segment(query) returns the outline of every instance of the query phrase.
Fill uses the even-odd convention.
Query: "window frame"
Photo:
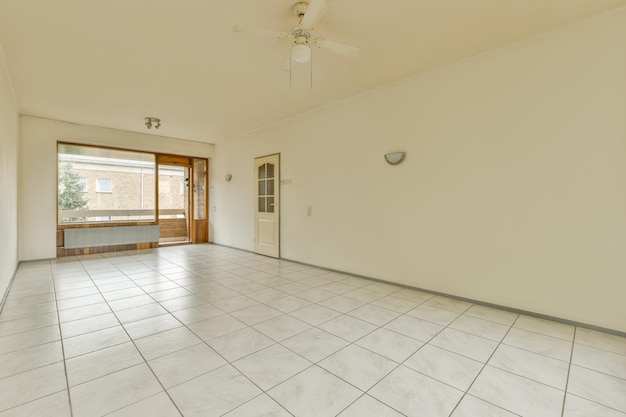
[[[158,219],[158,180],[157,176],[158,168],[158,153],[133,149],[104,146],[62,141],[57,141],[57,189],[56,222],[58,230],[74,228],[89,228],[108,227],[131,226],[147,226],[159,224]],[[155,197],[154,208],[154,220],[131,220],[125,221],[121,220],[105,221],[65,222],[60,222],[59,215],[59,199],[58,176],[60,166],[59,153],[60,146],[72,146],[126,152],[148,155],[152,156],[154,165],[153,167],[155,175],[154,186],[154,193]],[[111,191],[107,192],[95,192],[98,194],[112,194],[112,178],[107,178],[111,180]],[[88,186],[87,186],[84,192],[88,192]]]

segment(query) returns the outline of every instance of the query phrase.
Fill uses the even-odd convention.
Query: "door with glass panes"
[[[279,205],[280,177],[279,173],[280,163],[280,155],[277,154],[255,159],[256,198],[255,201],[256,206],[255,215],[255,252],[264,255],[278,258],[280,254],[280,241],[279,243],[280,233],[279,227],[280,209]]]

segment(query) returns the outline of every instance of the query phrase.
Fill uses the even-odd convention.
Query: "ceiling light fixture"
[[[306,37],[302,36],[297,36],[294,44],[291,49],[291,57],[292,61],[302,64],[310,61],[311,57],[311,50],[308,44]]]
[[[156,130],[157,128],[158,130],[161,125],[161,122],[159,118],[149,117],[145,117],[144,120],[145,120],[145,124],[148,129],[150,129],[154,126]]]

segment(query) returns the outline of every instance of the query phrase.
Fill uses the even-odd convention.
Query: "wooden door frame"
[[[195,209],[193,196],[195,184],[195,173],[193,167],[194,160],[204,160],[206,164],[205,176],[206,178],[205,203],[204,217],[207,224],[207,242],[208,240],[208,234],[209,214],[208,210],[209,202],[209,195],[208,191],[209,185],[209,162],[208,158],[197,157],[168,154],[156,154],[156,169],[157,173],[156,190],[157,223],[158,221],[158,202],[159,198],[158,191],[158,171],[160,165],[181,166],[189,169],[189,191],[188,195],[189,201],[189,229],[188,231],[190,243],[198,243],[195,225],[194,213]]]

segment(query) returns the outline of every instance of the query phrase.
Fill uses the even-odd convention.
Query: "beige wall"
[[[17,250],[18,244],[18,232],[17,227],[18,217],[18,115],[10,81],[6,72],[4,60],[1,48],[0,49],[0,301],[2,300],[11,279],[16,269],[18,260]]]
[[[197,142],[90,126],[84,126],[58,121],[27,116],[20,116],[20,211],[19,234],[19,260],[55,258],[56,254],[56,223],[57,161],[56,145],[59,141],[106,146],[154,152],[210,158],[213,154],[214,149],[213,145]]]
[[[253,157],[278,152],[282,154],[282,178],[292,181],[282,187],[282,257],[295,260],[626,332],[626,51],[626,10],[622,10],[382,88],[277,124],[216,147],[213,202],[214,242],[253,250]],[[383,162],[384,153],[398,150],[407,151],[406,162],[394,168]],[[233,175],[231,183],[222,179],[227,172]]]

